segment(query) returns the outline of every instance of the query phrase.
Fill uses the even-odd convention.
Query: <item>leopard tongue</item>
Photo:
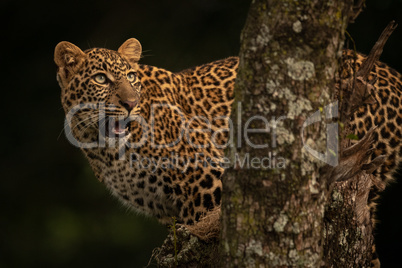
[[[112,128],[113,133],[117,134],[115,135],[120,135],[125,133],[127,130],[127,128],[123,128],[120,126],[122,126],[121,122],[118,121],[117,120]]]

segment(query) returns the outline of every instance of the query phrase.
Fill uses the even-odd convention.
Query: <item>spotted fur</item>
[[[82,148],[99,180],[105,184],[115,196],[138,211],[156,217],[163,223],[169,223],[174,216],[178,222],[192,224],[208,211],[220,206],[222,189],[221,179],[224,170],[220,162],[223,156],[223,148],[227,141],[228,133],[228,120],[233,99],[233,89],[238,67],[238,58],[232,57],[176,73],[159,68],[145,65],[138,65],[141,53],[141,46],[137,40],[129,39],[116,51],[98,48],[90,49],[84,52],[71,43],[63,42],[56,47],[55,60],[59,68],[58,78],[62,91],[62,104],[68,116],[72,108],[80,104],[89,104],[71,116],[71,132],[75,139],[86,144],[101,141],[100,127],[106,126],[105,145],[91,148]],[[374,95],[376,103],[361,106],[352,117],[351,126],[360,139],[372,126],[376,125],[373,158],[380,155],[387,155],[386,163],[380,169],[375,171],[375,175],[385,182],[389,181],[399,162],[402,154],[401,138],[402,112],[402,76],[381,62],[377,62],[371,73],[369,79],[377,78]],[[353,77],[354,64],[353,53],[345,51],[343,60],[346,72],[342,75],[344,80]],[[110,136],[110,131],[124,132],[123,122],[128,121],[128,132],[116,137]],[[108,80],[108,84],[99,84],[94,77],[98,74],[104,74]],[[145,158],[160,164],[154,168],[151,164],[145,169]],[[357,70],[365,56],[358,54],[356,62]],[[114,119],[107,124],[98,119],[102,112],[108,120]],[[130,73],[135,73],[135,79],[129,82],[128,78]]]
[[[89,161],[98,179],[106,185],[115,196],[138,211],[158,218],[163,223],[170,222],[174,216],[178,222],[192,224],[208,211],[220,205],[222,188],[221,177],[224,170],[220,163],[228,133],[228,119],[233,98],[233,86],[239,59],[234,57],[204,65],[177,73],[173,73],[160,68],[136,64],[139,58],[130,60],[130,52],[120,48],[118,52],[99,48],[90,49],[84,52],[72,44],[63,41],[56,49],[55,60],[59,67],[58,78],[62,91],[62,103],[67,115],[75,105],[90,103],[71,118],[71,126],[73,137],[83,143],[99,142],[102,137],[99,133],[100,122],[99,115],[103,112],[108,119],[114,119],[118,122],[129,118],[134,120],[129,123],[129,133],[118,139],[105,136],[105,147],[82,148]],[[106,75],[110,81],[105,85],[100,85],[94,81],[94,76],[100,73]],[[127,75],[130,71],[137,74],[137,80],[128,84]],[[138,104],[129,112],[123,105],[128,100]],[[122,47],[128,46],[139,47],[138,41],[130,39]],[[147,166],[147,159],[160,164]]]
[[[375,81],[374,86],[375,90],[371,93],[374,101],[361,106],[357,110],[351,117],[351,126],[359,140],[366,134],[368,130],[375,126],[374,141],[373,145],[374,151],[371,157],[373,159],[381,155],[386,155],[386,162],[378,169],[373,172],[376,177],[380,179],[380,188],[373,188],[370,199],[373,199],[377,192],[383,189],[387,183],[392,180],[392,176],[401,161],[402,151],[401,139],[402,139],[402,75],[382,62],[376,62],[368,77],[368,81]],[[346,71],[342,78],[347,79],[352,78],[354,74],[360,67],[362,62],[366,57],[358,53],[355,58],[353,51],[344,51],[344,67]]]
[[[375,226],[375,212],[380,191],[384,190],[387,184],[393,180],[393,173],[397,171],[398,166],[401,162],[402,152],[402,146],[401,142],[402,136],[402,75],[384,63],[377,61],[368,76],[368,81],[375,81],[374,86],[374,90],[371,95],[374,101],[360,106],[351,118],[351,128],[359,139],[363,138],[369,129],[376,126],[373,145],[374,151],[371,156],[371,160],[381,155],[385,155],[386,159],[383,165],[373,172],[376,179],[369,193],[368,204],[370,210],[373,223]],[[354,51],[346,50],[343,54],[343,79],[352,79],[359,69],[366,56],[359,54],[355,55]],[[373,247],[373,254],[372,267],[380,267],[380,262],[374,246]]]

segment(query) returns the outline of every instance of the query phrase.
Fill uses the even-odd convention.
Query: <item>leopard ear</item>
[[[58,67],[61,68],[71,67],[75,66],[81,62],[85,57],[85,53],[79,48],[73,44],[69,42],[65,41],[62,41],[56,46],[54,56],[54,60]]]
[[[118,50],[118,54],[119,53],[127,60],[128,60],[131,65],[135,64],[140,60],[141,56],[142,48],[140,43],[137,39],[133,38],[126,40],[123,44],[122,44]]]

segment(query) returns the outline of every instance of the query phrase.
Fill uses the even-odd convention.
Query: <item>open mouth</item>
[[[128,135],[129,133],[129,121],[123,120],[119,120],[118,118],[108,117],[105,120],[105,125],[104,123],[105,128],[103,132],[101,128],[101,130],[105,135],[105,137],[114,138],[122,138]]]

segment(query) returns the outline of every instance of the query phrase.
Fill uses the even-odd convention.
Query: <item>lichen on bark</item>
[[[326,146],[325,120],[321,120],[312,127],[303,129],[303,123],[315,111],[331,115],[325,108],[333,99],[333,89],[345,85],[334,78],[337,72],[337,59],[342,46],[343,35],[353,1],[270,1],[254,0],[251,6],[249,17],[242,35],[242,45],[239,70],[232,115],[233,129],[254,115],[264,116],[271,119],[270,133],[259,134],[252,137],[252,144],[268,143],[272,147],[261,149],[249,148],[242,133],[235,133],[233,141],[227,152],[233,164],[236,156],[263,157],[267,154],[284,157],[284,166],[265,169],[245,169],[236,164],[228,170],[223,181],[222,226],[221,252],[218,251],[218,241],[206,243],[193,236],[183,227],[177,230],[180,249],[177,257],[180,261],[179,267],[369,267],[373,239],[369,212],[366,208],[368,195],[371,185],[375,180],[365,173],[381,164],[384,158],[378,157],[367,165],[368,152],[374,136],[371,129],[355,146],[342,148],[339,165],[334,167],[324,166],[303,147],[307,145],[318,151]],[[161,267],[173,267],[175,262],[173,243],[174,238],[170,235],[163,247],[155,253]],[[250,127],[262,130],[265,126],[256,120]],[[351,105],[357,104],[355,99],[345,101]],[[362,86],[369,86],[363,79]]]
[[[302,1],[268,1],[256,0],[252,2],[247,21],[241,37],[240,65],[235,90],[234,111],[240,101],[242,106],[242,120],[231,116],[237,130],[236,122],[244,122],[253,115],[261,115],[272,118],[284,117],[276,127],[276,135],[268,137],[261,134],[252,136],[253,144],[267,143],[276,145],[267,149],[248,148],[247,146],[237,147],[237,138],[242,139],[241,144],[245,145],[243,136],[235,134],[236,139],[227,152],[229,156],[249,154],[256,157],[264,157],[270,152],[275,152],[276,156],[286,158],[286,167],[282,169],[243,169],[235,165],[227,171],[227,177],[224,181],[224,192],[222,210],[222,225],[224,267],[250,265],[262,267],[291,266],[317,267],[321,265],[323,251],[322,230],[327,187],[319,178],[319,168],[324,165],[313,158],[307,158],[302,152],[303,142],[310,141],[315,150],[322,150],[326,143],[325,120],[303,130],[304,141],[300,140],[303,123],[309,115],[330,103],[335,81],[334,77],[337,66],[337,56],[342,47],[343,35],[353,1],[333,1],[327,2],[318,0]],[[264,128],[256,120],[255,128]]]

